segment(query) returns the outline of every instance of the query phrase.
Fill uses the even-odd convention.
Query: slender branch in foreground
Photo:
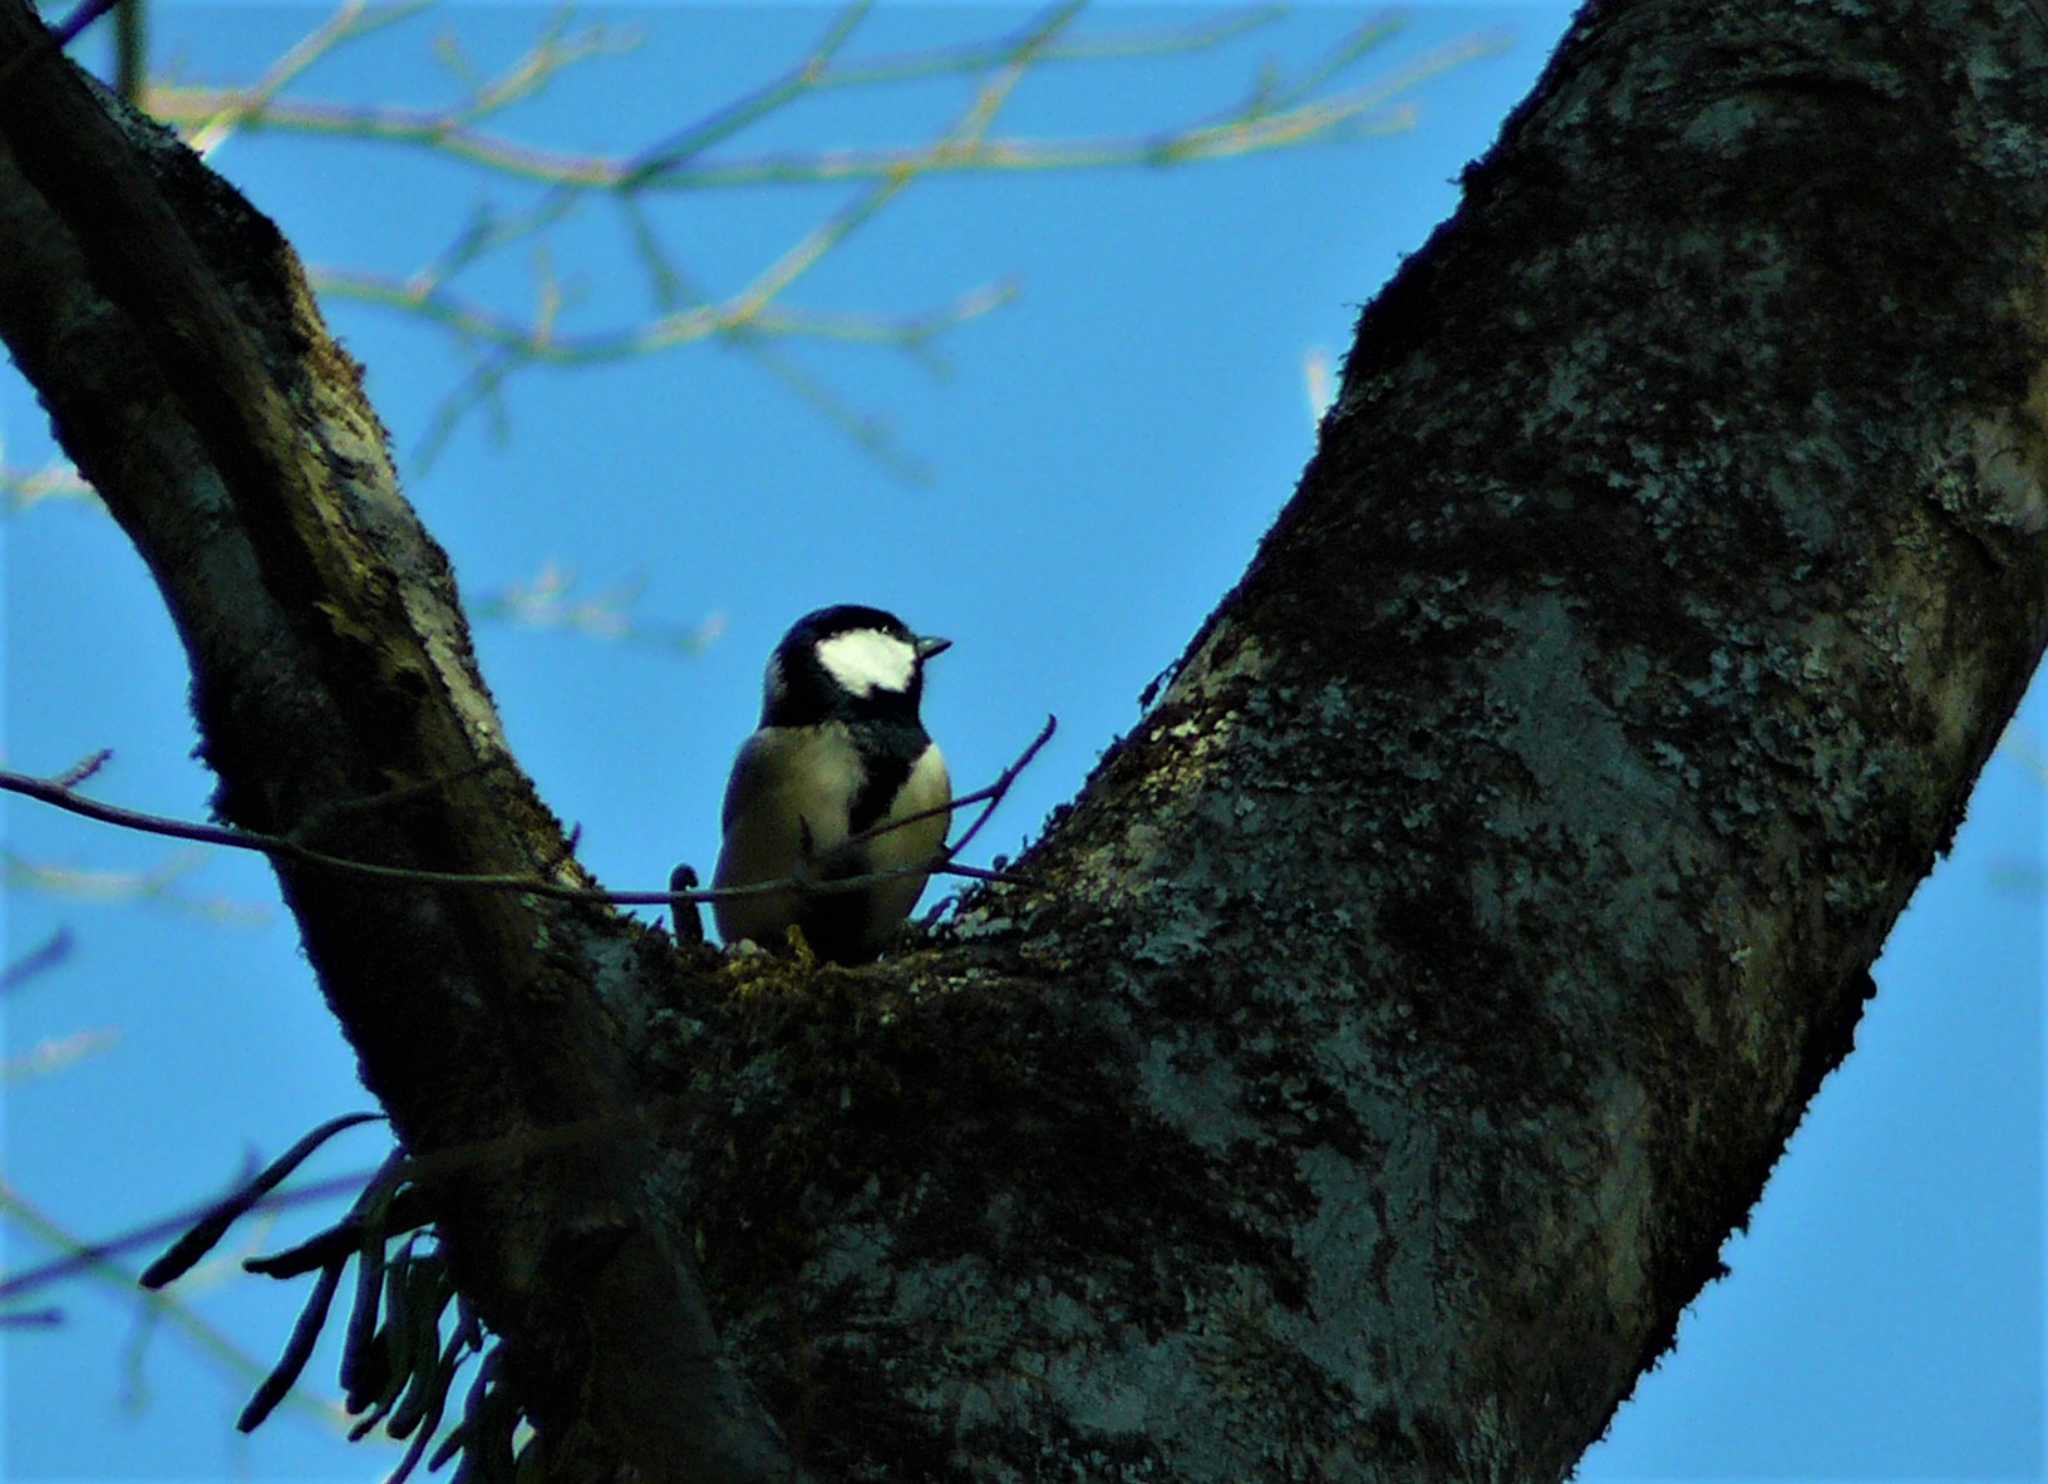
[[[682,891],[612,891],[564,886],[536,875],[442,872],[353,860],[309,848],[295,838],[202,824],[130,810],[87,798],[65,784],[64,776],[48,780],[0,769],[0,791],[16,793],[81,816],[131,830],[257,853],[298,865],[411,884],[519,892],[563,901],[632,906],[663,906],[677,903],[726,901],[787,891],[828,895],[864,889],[877,883],[913,875],[944,874],[985,881],[1032,885],[1028,877],[960,865],[951,859],[981,825],[979,819],[960,843],[921,863],[854,877],[826,880],[797,877],[734,888]],[[1024,754],[991,785],[954,800],[948,805],[888,824],[886,830],[985,800],[993,810],[1023,768],[1051,736],[1057,721],[1052,718]],[[413,786],[368,802],[372,805],[418,794],[423,789]]]
[[[0,1277],[0,1302],[13,1302],[34,1291],[70,1277],[103,1261],[140,1248],[154,1247],[167,1238],[183,1233],[221,1208],[225,1201],[214,1200],[105,1239],[88,1243],[74,1251]],[[290,1190],[270,1190],[260,1193],[248,1210],[275,1211],[352,1195],[371,1177],[369,1171],[325,1178]]]
[[[139,1281],[146,1288],[160,1288],[186,1273],[216,1243],[230,1224],[276,1186],[332,1136],[354,1126],[384,1118],[382,1114],[362,1112],[337,1117],[312,1130],[227,1201],[222,1202],[145,1270]]]
[[[949,860],[966,848],[1017,778],[1054,734],[1057,727],[1057,717],[1049,715],[1046,723],[1021,755],[1002,772],[992,784],[939,805],[891,820],[850,836],[844,845],[858,844],[919,822],[950,813],[971,804],[987,801],[989,805],[957,842],[946,847],[944,854]]]
[[[151,1289],[170,1281],[216,1246],[232,1224],[251,1210],[365,1189],[381,1182],[385,1198],[377,1209],[355,1208],[334,1224],[292,1247],[241,1261],[246,1271],[274,1278],[297,1276],[327,1266],[361,1249],[367,1231],[394,1234],[436,1221],[431,1188],[456,1174],[573,1149],[592,1140],[631,1128],[658,1126],[663,1117],[690,1113],[702,1103],[697,1093],[668,1095],[625,1111],[601,1114],[451,1147],[420,1156],[396,1150],[373,1175],[338,1177],[285,1194],[274,1188],[312,1148],[342,1128],[378,1117],[364,1112],[331,1120],[310,1132],[268,1168],[217,1201],[0,1283],[0,1298],[14,1298],[108,1252],[179,1233],[174,1245],[147,1268],[139,1281]]]
[[[74,789],[100,772],[113,757],[112,750],[103,748],[85,758],[54,780],[65,789]]]

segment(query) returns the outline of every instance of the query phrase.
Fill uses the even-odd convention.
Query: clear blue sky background
[[[640,623],[724,629],[702,656],[499,622],[479,625],[479,650],[517,749],[607,885],[658,888],[677,858],[709,866],[725,765],[754,718],[762,658],[793,616],[831,600],[874,601],[958,642],[935,670],[926,716],[967,785],[991,776],[1053,711],[1063,731],[987,836],[991,850],[1013,850],[1138,714],[1136,699],[1240,571],[1311,451],[1305,360],[1343,352],[1357,307],[1457,203],[1456,176],[1531,83],[1567,19],[1561,7],[1428,8],[1353,77],[1363,83],[1457,38],[1504,31],[1512,45],[1415,90],[1416,127],[1390,138],[1181,169],[922,180],[787,294],[792,308],[905,315],[1014,277],[1020,301],[943,339],[948,377],[876,347],[778,342],[772,351],[890,430],[933,475],[924,488],[897,481],[740,348],[696,347],[593,369],[516,375],[503,391],[504,439],[473,415],[429,470],[414,455],[439,403],[471,365],[443,331],[382,309],[329,305],[399,443],[410,492],[474,601],[559,563],[586,593],[637,581]],[[1728,1264],[1581,1472],[1583,1478],[2039,1478],[2042,1458],[2042,773],[2023,750],[1993,758],[1956,847],[1893,935],[1855,1056],[1829,1080]],[[272,1155],[314,1122],[367,1103],[260,861],[208,854],[141,903],[13,888],[6,897],[10,956],[68,927],[75,951],[4,1002],[7,1057],[103,1030],[112,1038],[62,1071],[11,1080],[3,1098],[6,1187],[77,1234],[100,1238],[209,1197],[256,1151]],[[281,1415],[248,1441],[230,1431],[251,1382],[191,1328],[199,1320],[268,1366],[304,1292],[222,1271],[155,1320],[122,1281],[65,1285],[62,1326],[0,1335],[6,1478],[373,1479],[396,1461],[390,1449],[344,1446],[317,1416]],[[4,521],[7,765],[47,773],[111,745],[100,795],[145,810],[202,817],[211,782],[194,762],[181,650],[135,553],[89,505],[51,502]],[[533,144],[625,154],[786,68],[827,23],[821,8],[669,6],[582,14],[643,33],[636,53],[588,63],[489,127]],[[532,191],[417,150],[267,134],[235,137],[215,159],[317,264],[405,275],[435,256],[484,202],[514,210]],[[1364,13],[1315,7],[1210,56],[1044,68],[1018,88],[995,132],[1036,137],[1141,133],[1210,116],[1238,100],[1261,67],[1304,68]],[[487,74],[531,44],[547,13],[518,5],[443,10],[332,55],[285,96],[427,107],[459,101],[464,86],[431,45],[444,32]],[[726,294],[850,197],[846,188],[781,185],[656,201],[649,215],[681,270]],[[733,141],[723,155],[925,141],[967,101],[958,79],[808,101]],[[324,15],[309,5],[171,5],[153,10],[156,65],[194,82],[250,80]],[[651,305],[616,212],[594,201],[546,238],[570,331],[634,323]],[[9,861],[92,872],[153,872],[185,858],[173,845],[7,802]],[[981,6],[884,7],[856,37],[853,57],[1002,34],[1024,13]],[[507,314],[532,311],[537,258],[528,242],[458,284]],[[32,395],[9,368],[0,387],[7,464],[35,466],[51,447]],[[1214,17],[1216,11],[1110,8],[1083,18],[1081,37]],[[352,1134],[314,1167],[335,1174],[374,1164],[381,1136]],[[9,1270],[51,1255],[18,1219],[3,1232]],[[2048,724],[2036,699],[2013,736],[2037,750]],[[260,1240],[281,1246],[316,1223],[295,1211]],[[322,1351],[305,1389],[332,1397],[332,1351]]]

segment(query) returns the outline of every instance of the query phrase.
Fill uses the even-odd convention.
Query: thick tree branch
[[[1366,314],[1316,460],[1243,581],[1202,630],[1163,699],[1023,866],[1043,887],[997,887],[964,912],[947,947],[865,970],[703,965],[589,907],[279,871],[331,1001],[411,1150],[532,1138],[520,1172],[470,1178],[454,1224],[459,1283],[506,1336],[557,1477],[755,1477],[788,1461],[749,1399],[761,1395],[799,1462],[839,1478],[1559,1479],[1667,1341],[1824,1074],[1846,1053],[1884,933],[1942,845],[2047,636],[2042,242],[2048,224],[2048,35],[2027,6],[1684,7],[1606,0],[1582,19],[1447,223]],[[379,432],[276,235],[161,137],[112,111],[53,59],[0,96],[0,124],[27,177],[0,180],[0,328],[50,404],[69,449],[151,561],[192,656],[201,726],[234,824],[287,836],[309,818],[346,817],[338,854],[467,872],[562,871],[561,833],[504,755],[442,559],[394,491]],[[548,1130],[615,1115],[629,1136],[550,1157]],[[110,223],[163,238],[175,275],[143,276],[151,248],[100,242]],[[440,777],[403,810],[332,811]],[[14,0],[3,0],[0,49],[34,39]]]
[[[339,855],[466,872],[542,871],[581,885],[557,827],[515,768],[478,766],[503,756],[502,731],[474,666],[446,561],[398,495],[381,428],[361,396],[360,373],[318,324],[295,258],[273,229],[164,132],[134,117],[55,55],[18,69],[1,95],[0,332],[41,391],[69,451],[148,560],[189,651],[206,754],[223,781],[216,808],[234,826],[283,836],[314,817],[346,821],[324,838]],[[513,1349],[515,1377],[561,1478],[788,1477],[788,1464],[771,1430],[719,1362],[688,1252],[672,1241],[647,1181],[648,1142],[623,1049],[667,963],[651,943],[609,914],[506,895],[462,898],[279,867],[326,992],[407,1147],[422,1154],[616,1111],[622,1137],[461,1183],[445,1223],[461,1283]],[[44,34],[18,0],[0,2],[0,55],[18,55]],[[346,803],[432,779],[454,780],[397,810],[347,812]]]
[[[2040,244],[2048,223],[2048,35],[2019,4],[1952,13],[1603,4],[1591,11],[1467,186],[1467,202],[1366,314],[1318,456],[1246,578],[1205,627],[1164,699],[1022,868],[1049,886],[991,892],[955,929],[966,965],[936,965],[899,999],[779,1006],[775,1037],[804,1048],[801,1084],[750,1083],[726,1127],[748,1164],[698,1154],[714,1295],[759,1384],[822,1462],[920,1477],[1025,1473],[1048,1456],[1087,1477],[1559,1479],[1668,1342],[1824,1075],[1847,1051],[1887,929],[1941,848],[2048,635]],[[792,1208],[812,1213],[777,1251],[741,1240]]]

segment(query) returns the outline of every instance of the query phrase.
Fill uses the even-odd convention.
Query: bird
[[[792,624],[767,661],[760,725],[741,746],[728,781],[722,811],[722,845],[712,885],[719,890],[793,878],[829,881],[930,862],[943,845],[949,826],[950,780],[943,755],[919,719],[924,664],[950,647],[952,640],[916,634],[897,616],[872,606],[841,604],[815,610]],[[713,902],[714,920],[728,947],[747,939],[766,949],[782,950],[794,925],[819,959],[856,964],[876,957],[898,930],[923,890],[928,873],[916,872],[840,893],[773,892]],[[942,812],[857,841],[864,831],[935,808]]]

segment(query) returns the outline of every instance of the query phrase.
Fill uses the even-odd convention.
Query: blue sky
[[[940,338],[945,375],[885,347],[777,340],[762,348],[691,346],[602,366],[514,374],[498,413],[464,418],[430,467],[417,456],[440,403],[474,365],[442,329],[351,301],[328,306],[397,441],[409,490],[474,602],[558,569],[583,597],[634,584],[636,623],[718,636],[701,654],[498,621],[478,625],[479,651],[518,753],[608,886],[657,889],[678,858],[709,868],[725,766],[754,719],[762,659],[792,617],[828,601],[872,601],[957,644],[933,669],[926,714],[963,787],[992,776],[1054,711],[1063,728],[983,839],[1011,853],[1138,715],[1136,699],[1239,573],[1311,451],[1306,362],[1343,353],[1357,308],[1456,203],[1455,177],[1530,84],[1568,16],[1564,8],[1425,8],[1351,76],[1366,83],[1460,38],[1501,34],[1512,44],[1416,88],[1413,129],[1356,143],[1180,168],[919,180],[787,292],[789,309],[897,317],[1013,282],[1015,301]],[[1717,1283],[1581,1471],[1584,1479],[2039,1477],[2042,1457],[2042,764],[2048,720],[2036,698],[1985,775],[1954,853],[1923,889],[1889,945],[1855,1055],[1825,1086]],[[367,1104],[262,863],[112,831],[7,800],[9,866],[168,876],[144,901],[15,886],[6,899],[10,958],[68,928],[70,957],[1,1002],[7,1059],[87,1043],[63,1070],[12,1079],[0,1104],[6,1189],[78,1234],[100,1237],[201,1200],[324,1117]],[[249,1441],[230,1430],[251,1382],[192,1328],[196,1317],[268,1366],[304,1291],[228,1273],[154,1320],[120,1282],[67,1284],[60,1328],[0,1333],[7,1478],[381,1478],[391,1453],[341,1444],[316,1416],[280,1415]],[[44,774],[112,746],[99,794],[132,807],[200,818],[212,785],[194,761],[182,655],[139,560],[89,506],[51,501],[3,520],[6,765]],[[785,69],[830,19],[816,6],[587,9],[574,22],[638,30],[637,51],[584,63],[489,128],[535,145],[614,154],[640,149]],[[404,276],[436,258],[486,206],[510,214],[537,199],[532,189],[414,149],[271,133],[236,135],[214,157],[317,265]],[[1225,110],[1269,63],[1298,74],[1366,13],[1317,6],[1209,55],[1041,68],[1017,87],[994,132],[1032,138],[1143,134]],[[286,98],[438,107],[463,95],[440,35],[486,76],[532,45],[548,11],[462,5],[351,44],[285,90]],[[590,202],[550,232],[470,271],[457,287],[506,315],[530,315],[545,271],[563,285],[565,334],[645,322],[653,296],[619,213]],[[646,215],[681,273],[726,295],[851,199],[845,186],[741,186],[655,201]],[[719,156],[924,142],[968,102],[953,78],[805,101],[736,138]],[[153,12],[157,64],[189,82],[246,82],[324,18],[311,5],[171,4]],[[884,5],[854,38],[853,58],[1007,33],[1022,10]],[[888,432],[928,482],[903,481],[791,390],[788,369]],[[38,466],[51,446],[33,397],[10,369],[0,375],[6,465]],[[1106,7],[1082,19],[1083,38],[1215,19],[1218,10]],[[342,1139],[315,1171],[367,1169],[384,1151],[374,1131]],[[51,1253],[17,1217],[0,1238],[8,1270]],[[317,1219],[297,1212],[264,1238],[280,1246]],[[332,1396],[332,1355],[308,1368],[314,1395]]]

